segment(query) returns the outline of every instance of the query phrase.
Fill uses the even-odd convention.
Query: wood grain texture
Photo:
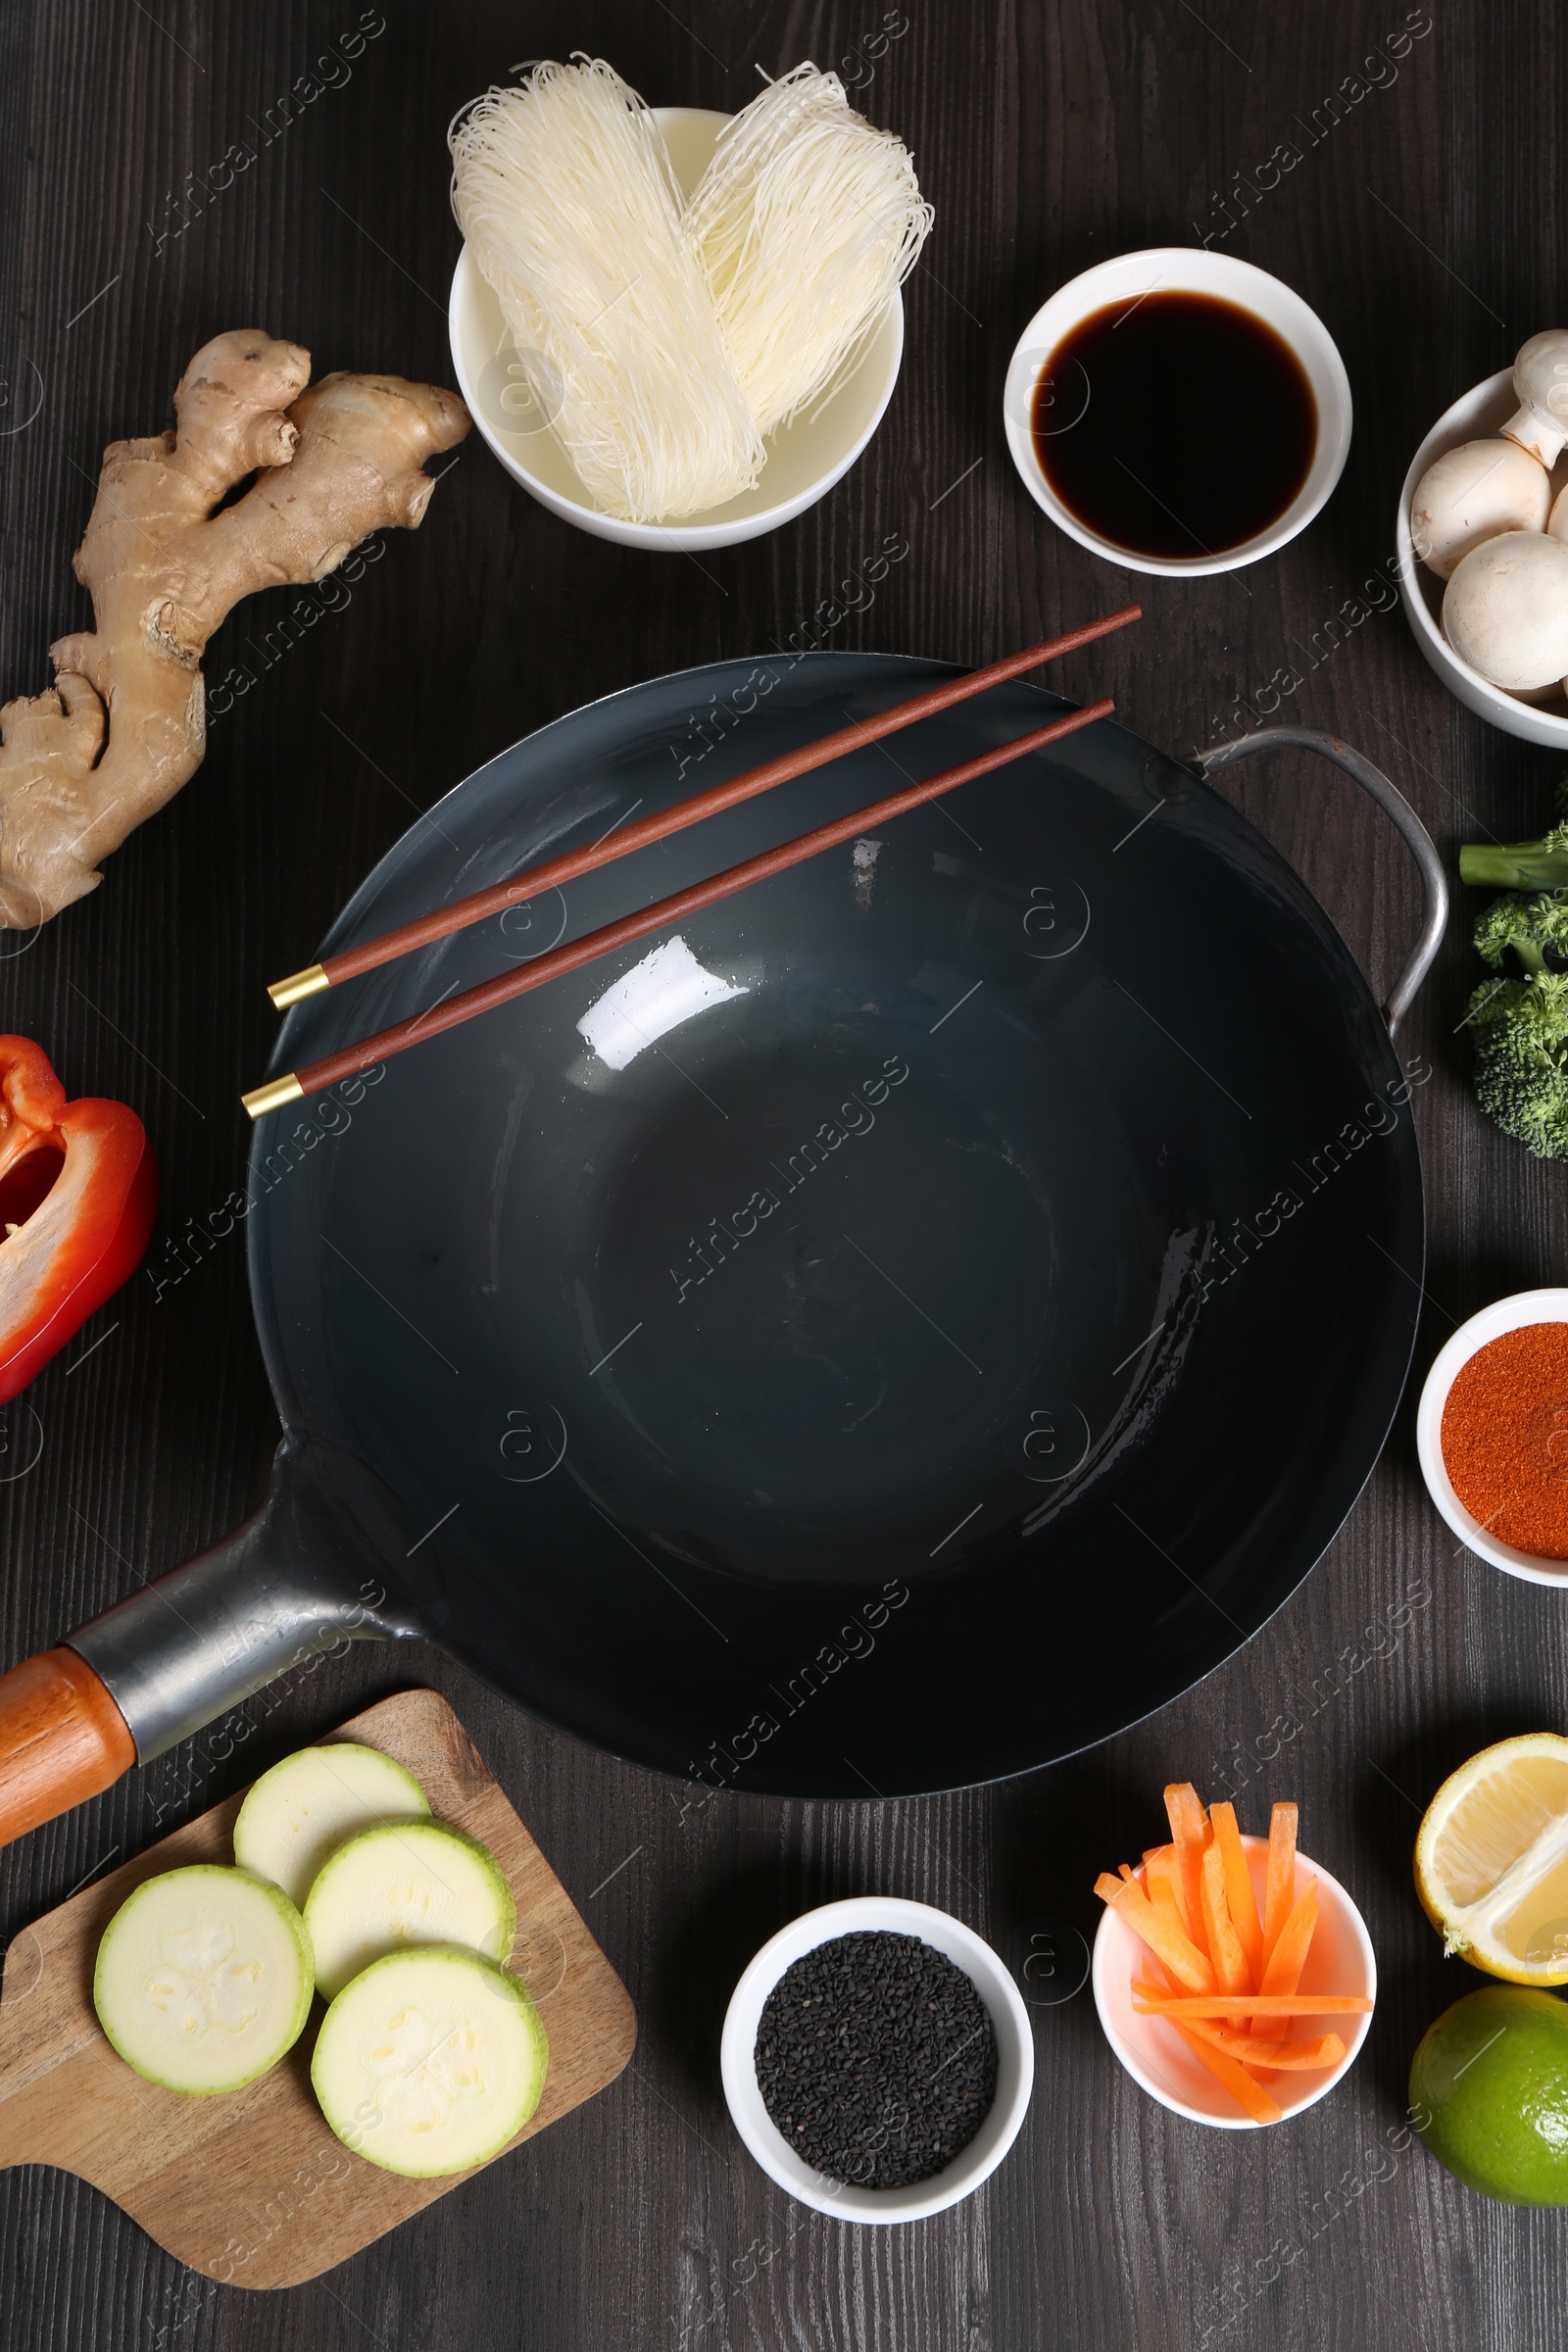
[[[142,2079],[117,2055],[98,2027],[91,1996],[93,1962],[106,1926],[130,1893],[148,1878],[196,1862],[229,1862],[240,1794],[233,1794],[31,1925],[9,1946],[0,2010],[0,2165],[46,2162],[80,2176],[114,2199],[162,2248],[209,2278],[258,2289],[293,2285],[332,2269],[487,2167],[444,2179],[402,2180],[348,2150],[325,2126],[309,2082],[318,2012],[283,2062],[242,2091],[187,2099]],[[512,1887],[519,1927],[512,1965],[533,1993],[551,2042],[545,2088],[535,2115],[494,2163],[612,2082],[629,2061],[637,2033],[633,2005],[544,1857],[487,1770],[448,1702],[428,1690],[388,1697],[328,1735],[371,1745],[401,1761],[422,1786],[434,1815],[488,1845]]]
[[[1568,281],[1568,49],[1551,0],[1432,0],[1433,30],[1371,70],[1411,1],[901,0],[908,30],[852,72],[868,115],[908,137],[938,223],[906,297],[907,355],[884,426],[829,499],[775,536],[694,563],[612,548],[555,521],[467,442],[416,536],[390,536],[342,610],[286,626],[290,597],[254,600],[213,640],[207,678],[232,686],[199,777],[113,859],[104,888],[25,948],[0,942],[3,1024],[40,1038],[73,1091],[123,1096],[147,1117],[167,1188],[149,1267],[8,1412],[0,1466],[0,1662],[11,1663],[235,1525],[263,1491],[276,1426],[249,1324],[240,1231],[220,1229],[248,1144],[236,1103],[274,1035],[263,983],[313,958],[331,914],[419,808],[527,729],[645,676],[769,649],[821,611],[858,603],[821,641],[978,662],[1139,593],[1151,618],[1131,637],[1061,664],[1064,692],[1113,694],[1131,725],[1182,755],[1243,727],[1283,667],[1292,716],[1341,733],[1386,766],[1444,847],[1539,830],[1559,762],[1474,720],[1433,679],[1384,588],[1398,483],[1432,418],[1560,311]],[[1400,2139],[1408,2059],[1426,2024],[1475,1978],[1443,1958],[1409,1886],[1417,1813],[1444,1774],[1486,1740],[1564,1721],[1568,1635],[1558,1598],[1453,1552],[1419,1485],[1411,1401],[1344,1534],[1297,1598],[1200,1690],[1103,1749],[1005,1788],[919,1804],[803,1806],[690,1792],[558,1738],[431,1652],[425,1676],[454,1700],[639,2004],[642,2046],[612,2090],[318,2283],[261,2298],[193,2278],[82,2181],[42,2168],[0,2177],[0,2336],[9,2352],[364,2352],[367,2342],[484,2352],[1203,2352],[1535,2351],[1561,2338],[1568,2248],[1558,2218],[1484,2205]],[[731,107],[800,57],[862,57],[884,0],[458,0],[437,11],[394,1],[346,80],[278,130],[278,98],[359,21],[359,0],[222,9],[213,0],[17,0],[0,14],[1,695],[42,686],[49,639],[88,617],[69,570],[106,440],[154,427],[202,337],[238,321],[301,339],[326,367],[383,368],[450,383],[443,305],[456,251],[442,135],[457,106],[523,58],[604,52],[655,101]],[[867,2231],[799,2211],[751,2167],[726,2125],[715,2053],[728,1989],[764,1936],[809,1902],[875,1889],[945,1903],[1009,1952],[1042,1936],[1069,1988],[1097,1871],[1152,1841],[1170,1775],[1191,1773],[1258,1829],[1275,1795],[1300,1799],[1303,1841],[1354,1893],[1377,1942],[1383,1994],[1366,2052],[1335,2097],[1270,2134],[1209,2134],[1158,2113],[1114,2067],[1084,1990],[1036,2009],[1038,2087],[1015,2152],[975,2200],[906,2231]],[[1048,292],[1097,257],[1222,230],[1213,198],[1294,137],[1302,159],[1215,243],[1295,284],[1335,334],[1353,383],[1356,433],[1342,487],[1307,535],[1241,577],[1137,583],[1049,529],[1007,463],[999,409],[1011,345]],[[1464,901],[1404,1043],[1435,1065],[1412,1104],[1426,1160],[1431,1250],[1417,1376],[1458,1317],[1568,1265],[1566,1182],[1487,1127],[1470,1099],[1463,1013],[1475,973]],[[0,1925],[12,1931],[409,1671],[369,1648],[303,1674],[0,1858]],[[1398,843],[1348,781],[1294,754],[1224,786],[1298,865],[1384,990],[1419,929],[1416,882]],[[895,532],[910,547],[868,603],[840,589]],[[190,183],[241,143],[252,161],[207,202]]]
[[[122,1716],[99,1676],[70,1648],[58,1647],[20,1662],[0,1678],[0,1844],[7,1843],[113,1785],[135,1762],[135,1746]]]

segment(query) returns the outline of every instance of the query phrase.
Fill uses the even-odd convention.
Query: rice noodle
[[[935,216],[920,195],[910,155],[896,135],[878,130],[851,108],[841,79],[807,63],[773,83],[728,124],[685,215],[688,245],[701,259],[737,375],[764,436],[795,416],[851,371],[918,256]]]
[[[514,89],[491,88],[451,130],[454,210],[482,274],[495,291],[521,360],[587,492],[606,513],[635,521],[703,513],[757,485],[764,457],[761,436],[726,350],[699,259],[683,237],[681,196],[660,129],[640,98],[605,61],[579,56],[569,65],[542,62]]]

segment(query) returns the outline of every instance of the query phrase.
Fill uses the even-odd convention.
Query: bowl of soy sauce
[[[1058,289],[1030,321],[1012,356],[1003,404],[1009,450],[1026,488],[1056,525],[1093,552],[1144,572],[1202,575],[1238,568],[1274,552],[1299,533],[1328,501],[1347,461],[1352,425],[1351,388],[1338,349],[1316,313],[1280,279],[1245,262],[1198,247],[1129,253],[1098,265]]]

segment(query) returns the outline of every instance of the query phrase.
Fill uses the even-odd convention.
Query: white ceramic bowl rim
[[[1432,1499],[1445,1521],[1465,1546],[1502,1571],[1525,1581],[1557,1587],[1568,1585],[1568,1560],[1552,1560],[1523,1551],[1489,1533],[1464,1506],[1449,1480],[1442,1449],[1442,1421],[1449,1391],[1459,1371],[1480,1349],[1509,1331],[1544,1322],[1568,1324],[1568,1288],[1553,1287],[1513,1294],[1491,1303],[1461,1325],[1439,1352],[1423,1386],[1417,1413],[1417,1449],[1423,1476]]]
[[[1081,545],[1127,569],[1177,576],[1202,576],[1234,570],[1260,560],[1294,539],[1321,510],[1339,481],[1349,449],[1353,416],[1350,386],[1340,353],[1317,314],[1285,281],[1240,259],[1197,247],[1148,249],[1110,257],[1056,289],[1028,323],[1011,357],[1004,396],[1004,420],[1010,454],[1027,490],[1052,519]],[[1091,530],[1061,502],[1047,479],[1035,449],[1030,413],[1034,389],[1043,366],[1076,324],[1118,299],[1155,290],[1207,293],[1247,308],[1283,337],[1306,372],[1318,409],[1318,439],[1306,479],[1294,502],[1268,529],[1237,547],[1189,559],[1152,558],[1128,550]]]
[[[1000,1956],[972,1930],[950,1914],[922,1903],[896,1897],[862,1896],[831,1903],[803,1914],[778,1931],[757,1953],[742,1974],[728,2006],[721,2039],[721,2076],[731,2117],[747,2148],[768,2176],[803,2203],[848,2222],[887,2225],[926,2218],[958,2202],[981,2184],[1004,2159],[1020,2130],[1032,2090],[1034,2064],[1033,2031],[1024,2001]],[[906,2187],[881,2190],[835,2183],[807,2165],[771,2123],[757,2082],[754,2052],[762,2004],[786,1969],[807,1952],[848,1934],[882,1930],[915,1936],[945,1954],[969,1976],[992,2017],[1000,2066],[995,2102],[974,2139],[939,2174]]]
[[[1124,2069],[1152,2098],[1169,2111],[1209,2128],[1246,2131],[1270,2130],[1238,2109],[1233,2113],[1208,2112],[1186,2100],[1138,2054],[1107,2011],[1108,1972],[1125,1968],[1125,1945],[1138,1940],[1108,1906],[1096,1935],[1091,1975],[1097,2010],[1109,2046]],[[1375,2004],[1377,1988],[1376,1953],[1360,1911],[1345,1887],[1321,1864],[1298,1852],[1298,1867],[1316,1878],[1324,1912],[1331,1906],[1340,1926],[1360,1950],[1366,1991]],[[1312,2077],[1310,2088],[1288,2105],[1283,2120],[1287,2123],[1329,2094],[1353,2065],[1371,2028],[1372,2012],[1326,2019],[1346,2041],[1345,2055],[1338,2065]],[[1244,1834],[1242,1841],[1250,1859],[1266,1857],[1267,1839]]]

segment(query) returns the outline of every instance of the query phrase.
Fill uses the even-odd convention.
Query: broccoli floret
[[[1539,841],[1506,846],[1470,844],[1461,851],[1460,869],[1464,881],[1504,889],[1478,919],[1474,937],[1479,954],[1497,975],[1475,990],[1466,1018],[1475,1040],[1477,1096],[1482,1107],[1502,1130],[1544,1159],[1568,1159],[1568,779],[1566,774],[1555,788],[1559,822]]]
[[[1476,1095],[1482,1106],[1502,1130],[1544,1159],[1568,1159],[1568,975],[1543,968],[1526,979],[1493,979],[1476,989],[1467,1016],[1476,1042]]]
[[[1546,891],[1531,898],[1517,891],[1495,899],[1477,921],[1474,937],[1477,950],[1492,967],[1504,970],[1510,949],[1528,974],[1545,972],[1557,957],[1568,966],[1568,897]]]

